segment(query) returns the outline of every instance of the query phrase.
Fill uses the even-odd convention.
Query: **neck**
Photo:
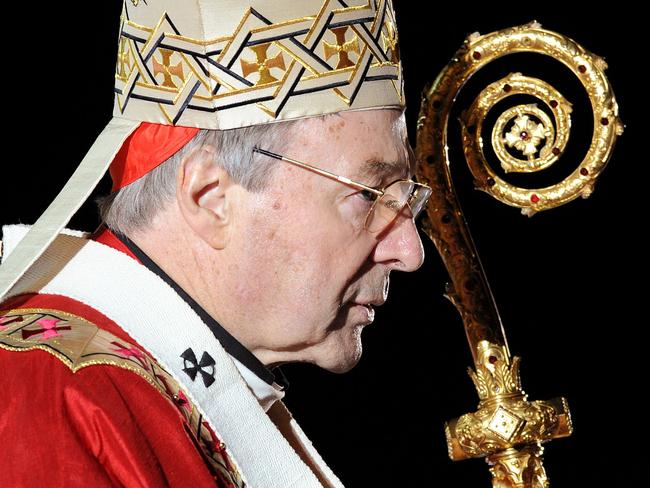
[[[252,311],[250,306],[232,301],[237,296],[233,291],[242,280],[233,281],[232,276],[226,271],[237,268],[226,263],[227,254],[223,250],[203,249],[204,244],[200,239],[192,238],[190,232],[171,232],[168,226],[163,233],[158,226],[126,236],[138,247],[202,308],[237,340],[253,354],[261,363],[270,368],[289,362],[263,344],[263,324],[236,311]]]

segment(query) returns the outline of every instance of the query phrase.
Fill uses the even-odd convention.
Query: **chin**
[[[350,360],[345,360],[329,366],[330,367],[324,367],[327,371],[338,374],[346,373],[353,369],[358,363],[360,359],[360,356],[358,359]]]
[[[360,361],[362,354],[362,348],[361,335],[362,327],[355,327],[351,335],[347,336],[341,341],[337,341],[332,347],[328,348],[327,353],[316,362],[318,366],[330,372],[338,374],[346,373],[355,367]]]

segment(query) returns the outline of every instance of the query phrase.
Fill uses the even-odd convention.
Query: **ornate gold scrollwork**
[[[550,168],[564,155],[571,133],[572,103],[546,81],[515,72],[489,84],[460,116],[463,150],[477,187],[508,205],[519,207],[528,216],[566,203],[580,196],[587,197],[610,157],[616,139],[623,131],[614,94],[604,74],[607,63],[572,40],[532,22],[485,35],[476,33],[469,36],[450,62],[424,92],[418,121],[416,150],[418,179],[430,185],[434,190],[428,203],[424,229],[437,247],[451,278],[445,292],[461,315],[476,367],[469,372],[480,398],[477,411],[450,421],[445,425],[449,454],[453,461],[483,456],[491,467],[493,487],[502,488],[540,488],[549,486],[542,462],[543,442],[572,434],[572,423],[567,403],[564,397],[546,401],[529,401],[521,386],[518,357],[511,357],[500,317],[468,228],[457,200],[451,176],[447,142],[449,114],[459,92],[472,75],[491,61],[511,53],[529,52],[548,55],[561,62],[573,72],[587,92],[593,114],[593,132],[587,153],[574,171],[562,181],[547,187],[531,189],[517,187],[498,175],[486,160],[483,124],[490,112],[513,95],[533,96],[539,103],[523,103],[506,109],[496,116],[489,140],[504,173],[534,173]]]
[[[501,452],[522,444],[534,444],[570,434],[572,427],[566,399],[560,398],[549,401],[528,401],[526,394],[522,390],[519,372],[519,357],[514,357],[511,361],[504,347],[491,344],[486,341],[481,341],[478,346],[480,363],[475,370],[469,369],[469,373],[479,394],[480,402],[477,412],[464,415],[457,419],[448,423],[446,431],[452,459],[456,460],[490,455]]]
[[[580,196],[586,198],[593,192],[595,182],[609,160],[617,136],[622,135],[624,127],[618,116],[618,105],[605,74],[607,66],[604,59],[588,51],[571,39],[554,32],[542,29],[540,24],[533,22],[528,24],[484,35],[476,33],[469,36],[464,45],[437,80],[437,87],[448,94],[438,93],[438,103],[443,106],[451,101],[445,97],[450,93],[457,92],[470,76],[495,59],[515,52],[530,52],[551,56],[569,68],[584,87],[590,101],[593,115],[593,133],[588,151],[576,169],[565,179],[548,187],[532,189],[517,187],[499,176],[489,165],[485,156],[482,123],[489,111],[499,102],[514,95],[529,95],[539,100],[539,104],[528,104],[511,107],[499,116],[489,139],[496,156],[505,172],[534,172],[549,168],[564,154],[571,130],[571,103],[557,90],[545,81],[517,73],[513,73],[485,88],[472,105],[461,117],[463,148],[477,188],[505,203],[522,209],[523,214],[531,216],[538,212],[562,205]]]

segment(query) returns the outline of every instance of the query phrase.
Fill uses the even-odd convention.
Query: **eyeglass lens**
[[[367,218],[366,227],[370,232],[378,232],[382,230],[387,226],[404,210],[408,212],[408,217],[415,219],[423,208],[430,194],[429,188],[419,186],[414,182],[406,180],[399,180],[385,188],[384,194],[375,201]]]

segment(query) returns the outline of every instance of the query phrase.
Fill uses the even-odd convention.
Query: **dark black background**
[[[546,444],[546,467],[553,486],[625,486],[625,474],[609,484],[616,471],[611,458],[624,446],[621,435],[635,431],[632,404],[639,388],[633,363],[645,324],[645,303],[636,290],[645,288],[645,260],[641,252],[645,224],[646,134],[635,113],[648,99],[641,71],[647,50],[636,35],[638,13],[619,2],[607,10],[585,7],[569,15],[558,7],[534,2],[493,2],[480,9],[460,1],[441,4],[397,1],[396,10],[407,95],[409,129],[413,137],[421,90],[447,63],[470,31],[485,33],[537,19],[544,27],[567,35],[605,59],[626,129],[591,198],[529,218],[473,189],[458,144],[458,123],[452,119],[449,144],[457,189],[504,321],[512,353],[521,356],[524,388],[532,399],[568,398],[576,428],[572,437]],[[389,300],[363,334],[365,352],[357,368],[341,376],[303,365],[287,365],[283,368],[291,383],[285,402],[320,452],[346,486],[490,486],[487,468],[481,459],[454,463],[448,459],[443,431],[444,421],[475,409],[478,399],[465,369],[472,363],[459,316],[443,295],[446,274],[434,246],[424,238],[427,261],[415,274],[393,274]],[[120,3],[115,2],[55,3],[33,10],[29,3],[14,7],[6,19],[29,20],[5,56],[4,86],[7,108],[0,213],[0,223],[33,223],[58,192],[110,117]],[[517,54],[478,74],[476,80],[494,81],[512,70],[536,74],[555,84],[575,105],[573,128],[577,152],[590,139],[592,121],[586,99],[572,75],[557,63]],[[89,200],[68,227],[92,231],[98,225],[94,205]],[[106,178],[93,195],[105,194],[111,186]],[[578,165],[578,159],[562,164]]]

